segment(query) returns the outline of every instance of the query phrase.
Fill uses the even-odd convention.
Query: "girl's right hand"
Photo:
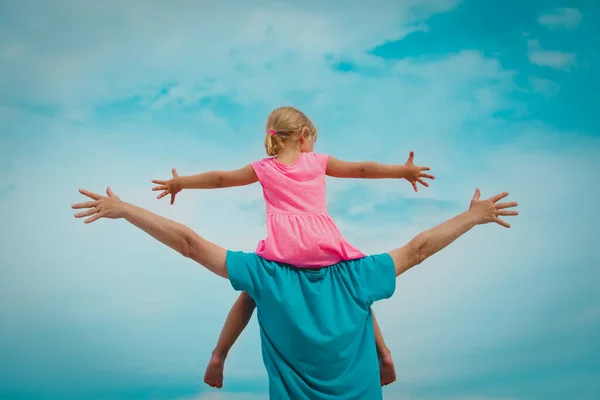
[[[172,170],[173,178],[169,180],[151,180],[154,184],[159,185],[152,188],[153,191],[158,191],[162,190],[163,192],[157,196],[157,199],[161,199],[169,194],[171,195],[171,199],[170,204],[173,205],[174,203],[176,194],[182,190],[179,176],[174,168]]]
[[[429,184],[423,179],[436,179],[433,175],[425,173],[424,171],[428,171],[431,169],[429,167],[421,166],[416,166],[414,163],[414,153],[415,152],[411,151],[408,159],[404,165],[405,171],[405,179],[409,181],[412,185],[415,192],[419,192],[418,191],[417,183],[429,188]]]

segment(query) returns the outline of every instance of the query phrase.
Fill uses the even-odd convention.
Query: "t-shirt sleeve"
[[[326,154],[314,153],[316,160],[323,173],[326,173],[329,156]]]
[[[253,253],[248,253],[237,251],[227,251],[226,260],[229,280],[233,288],[237,291],[245,291],[256,301],[258,302],[263,283],[270,277],[262,258]]]
[[[360,280],[363,293],[363,297],[369,306],[374,302],[391,297],[395,291],[396,285],[396,279],[395,268],[393,260],[389,254],[383,253],[366,257],[362,259],[358,266],[358,273],[360,276]]]

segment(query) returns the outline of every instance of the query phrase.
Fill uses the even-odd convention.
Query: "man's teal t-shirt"
[[[270,399],[316,400],[335,399],[381,399],[382,395],[372,319],[370,307],[373,302],[390,297],[395,289],[395,273],[393,260],[387,253],[339,263],[333,266],[319,269],[302,269],[266,260],[255,254],[229,251],[227,255],[227,265],[229,278],[234,289],[247,292],[256,302],[261,336],[263,360],[269,376]]]

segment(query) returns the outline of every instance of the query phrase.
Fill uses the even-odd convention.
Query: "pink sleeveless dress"
[[[329,215],[326,206],[326,171],[328,155],[312,153],[303,153],[292,165],[286,165],[273,158],[268,158],[252,163],[254,169],[263,188],[263,192],[266,203],[266,212],[267,238],[260,241],[256,250],[256,254],[266,259],[288,264],[302,268],[317,268],[335,265],[341,261],[366,257],[365,255],[346,241]]]

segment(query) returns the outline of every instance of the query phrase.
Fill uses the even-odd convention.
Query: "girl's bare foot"
[[[380,372],[380,380],[381,386],[385,386],[390,384],[396,381],[396,376],[395,367],[392,359],[391,354],[387,353],[389,354],[379,356]]]
[[[222,388],[223,384],[223,373],[224,367],[225,357],[219,354],[213,353],[206,370],[204,378],[204,382],[208,385],[215,388]]]

